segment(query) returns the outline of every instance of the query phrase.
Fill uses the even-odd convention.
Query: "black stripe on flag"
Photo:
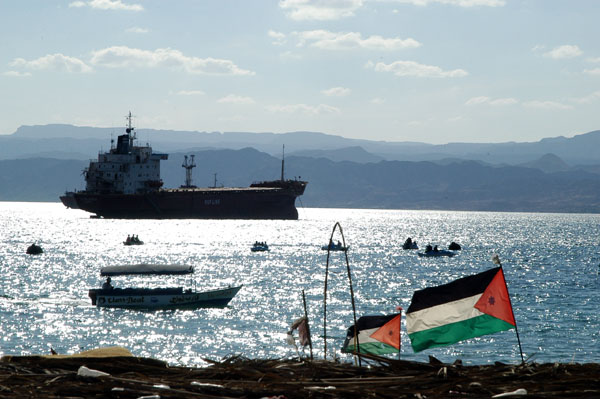
[[[426,288],[413,293],[413,295],[410,306],[407,311],[407,314],[435,306],[462,299],[483,293],[501,268],[497,267],[475,275],[465,277],[440,286]]]

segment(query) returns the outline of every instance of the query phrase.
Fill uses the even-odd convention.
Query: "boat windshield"
[[[158,264],[138,264],[134,265],[122,265],[108,266],[101,269],[101,276],[135,275],[171,275],[190,274],[194,272],[193,266],[186,265],[172,264],[156,265]]]

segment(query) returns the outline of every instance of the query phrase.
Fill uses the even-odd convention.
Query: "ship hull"
[[[62,202],[67,206],[93,213],[98,217],[132,219],[289,219],[293,220],[298,219],[298,213],[294,203],[298,194],[291,190],[275,188],[208,188],[206,189],[182,189],[162,190],[145,194],[98,194],[82,192],[77,192],[68,198],[69,204],[61,197]]]

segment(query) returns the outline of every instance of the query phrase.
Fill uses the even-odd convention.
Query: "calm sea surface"
[[[205,360],[237,355],[253,358],[283,358],[296,356],[295,349],[284,342],[291,322],[303,314],[301,290],[306,292],[316,357],[323,357],[323,291],[326,255],[319,247],[326,244],[335,222],[340,222],[346,239],[358,315],[393,313],[397,305],[407,309],[413,292],[492,268],[491,256],[496,252],[502,261],[525,355],[539,362],[600,362],[600,215],[329,209],[301,208],[299,221],[193,220],[97,220],[82,211],[68,210],[60,203],[26,203],[0,202],[0,353],[4,355],[48,354],[50,345],[61,354],[114,345],[124,346],[136,355],[161,359],[176,365],[204,365]],[[101,309],[92,306],[86,290],[102,285],[99,269],[106,265],[144,263],[181,263],[195,266],[194,283],[198,289],[244,284],[237,296],[223,309],[144,311]],[[403,335],[401,358],[426,362],[429,354],[449,363],[459,358],[470,364],[483,364],[496,361],[520,362],[519,351],[514,329],[462,342],[452,346],[413,353],[407,335]],[[339,353],[352,314],[344,254],[331,253],[327,321],[328,355],[333,347],[338,357],[350,361],[350,356]],[[445,247],[454,240],[464,247],[455,258],[420,259],[415,251],[403,251],[400,246],[409,235],[423,247],[427,242]],[[125,287],[146,282],[136,277],[114,277],[115,286]],[[128,234],[137,234],[146,244],[129,248],[121,244]],[[249,250],[255,240],[268,242],[271,252],[255,254]],[[190,278],[162,277],[162,285],[190,285]],[[46,252],[38,256],[25,255],[25,249],[35,240]]]

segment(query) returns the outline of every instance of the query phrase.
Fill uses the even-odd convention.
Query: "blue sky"
[[[137,128],[210,131],[283,132],[306,130],[374,140],[427,142],[431,143],[533,141],[546,137],[570,136],[599,129],[600,83],[600,0],[285,0],[277,1],[221,0],[217,1],[157,0],[0,0],[0,134],[11,134],[21,125],[64,123],[85,126],[124,126],[124,116],[131,109]]]

